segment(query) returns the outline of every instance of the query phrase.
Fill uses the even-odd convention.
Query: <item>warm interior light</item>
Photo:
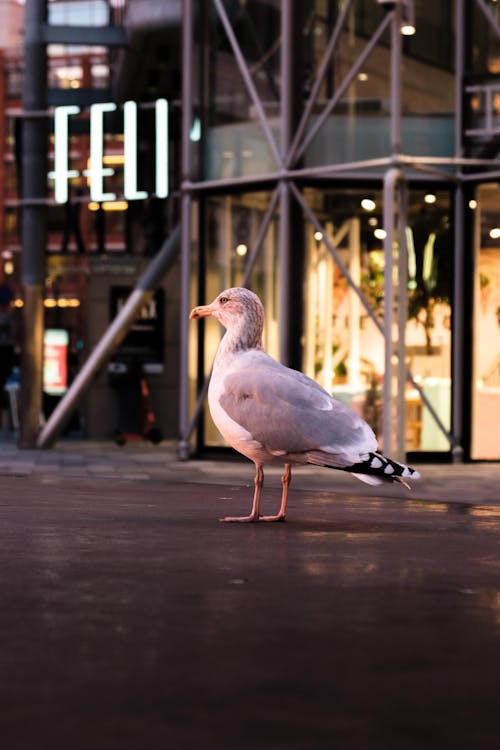
[[[123,165],[125,160],[124,154],[109,154],[103,156],[103,163],[109,165]]]
[[[62,308],[75,308],[80,306],[80,300],[77,298],[70,298],[63,297],[56,299],[52,298],[48,298],[44,300],[44,306],[48,308],[53,308],[57,307]],[[23,305],[22,301],[18,300],[21,304],[15,306],[21,306]]]
[[[241,243],[236,246],[236,253],[237,255],[242,257],[246,255],[248,251],[248,248],[246,244],[242,243]]]
[[[469,208],[473,210],[475,210],[477,207],[477,202],[475,199],[471,199],[469,202]]]
[[[500,229],[499,227],[495,227],[490,230],[489,235],[492,239],[496,239],[500,238]]]
[[[378,239],[382,240],[386,238],[387,234],[385,230],[381,228],[378,228],[374,230],[374,236]]]
[[[415,34],[416,33],[416,29],[414,25],[410,24],[404,24],[401,28],[401,34],[407,36],[411,36]]]
[[[314,233],[314,239],[319,242],[320,241],[322,240],[323,236],[322,232],[318,231],[317,231],[315,232]]]
[[[128,201],[106,201],[101,204],[97,202],[91,201],[88,205],[88,209],[94,212],[99,210],[100,204],[104,211],[124,211],[128,209]]]
[[[425,203],[430,204],[435,204],[437,199],[435,194],[434,194],[429,193],[425,195],[424,198]]]
[[[376,206],[376,204],[374,200],[367,198],[365,198],[361,200],[361,207],[365,210],[370,212],[371,211],[375,210]]]

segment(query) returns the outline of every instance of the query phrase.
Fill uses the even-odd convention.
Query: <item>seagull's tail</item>
[[[337,468],[351,473],[360,480],[368,484],[374,485],[378,485],[384,482],[398,482],[404,485],[407,489],[411,489],[405,480],[408,479],[416,479],[420,478],[419,472],[403,464],[388,458],[381,453],[375,452],[370,452],[360,456],[360,461],[350,465],[335,466],[331,464],[330,468]],[[324,454],[322,455],[323,461],[319,461],[320,456],[313,456],[311,451],[308,455],[309,463],[317,463],[328,467],[328,462],[324,460]]]
[[[416,479],[420,478],[419,472],[411,468],[406,465],[393,460],[377,452],[365,454],[360,462],[344,469],[348,471],[361,480],[370,484],[374,481],[378,484],[384,481],[399,482],[409,489],[410,487],[405,480],[408,479]]]

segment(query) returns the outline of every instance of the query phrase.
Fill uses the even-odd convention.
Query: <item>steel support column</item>
[[[398,459],[404,459],[405,449],[405,389],[406,379],[405,356],[405,329],[407,312],[405,280],[406,272],[401,279],[403,264],[401,256],[406,245],[404,236],[407,219],[403,209],[406,202],[401,200],[404,176],[400,168],[392,167],[384,175],[384,204],[383,211],[385,236],[384,245],[384,320],[385,360],[383,390],[382,434],[384,451]],[[401,64],[402,48],[400,27],[402,17],[400,4],[396,3],[392,16],[391,37],[391,99],[390,134],[392,158],[396,164],[402,149],[401,111]]]
[[[279,352],[281,361],[286,364],[290,364],[290,263],[292,238],[291,225],[292,220],[291,205],[291,197],[287,181],[282,180],[279,187],[280,195],[280,215],[279,247],[278,268],[280,338],[279,343]],[[284,164],[289,149],[292,132],[293,108],[293,12],[294,0],[283,0],[281,6],[281,53],[280,57],[281,75],[281,124],[280,128],[281,142],[281,159]]]
[[[404,431],[406,368],[405,361],[405,330],[407,310],[406,295],[405,249],[404,230],[406,219],[402,197],[404,176],[398,168],[391,168],[384,177],[384,228],[386,232],[384,243],[384,322],[385,360],[383,390],[382,434],[384,452],[398,459],[404,459]]]
[[[182,7],[182,61],[183,65],[182,94],[182,141],[181,152],[182,160],[181,167],[182,183],[181,212],[181,278],[180,301],[180,382],[179,405],[179,431],[178,456],[180,460],[187,460],[189,456],[189,440],[190,436],[189,419],[189,341],[188,320],[190,305],[190,271],[191,249],[191,195],[184,185],[192,178],[191,171],[192,167],[190,134],[192,125],[193,63],[193,4],[192,0],[184,0]]]
[[[452,456],[453,462],[463,462],[464,458],[463,440],[464,430],[464,415],[463,411],[464,395],[464,338],[465,334],[464,303],[465,286],[464,281],[464,195],[463,186],[460,182],[454,189],[454,273],[452,317],[452,337],[453,343],[451,380],[452,384],[451,429],[453,435]],[[463,158],[463,93],[465,46],[465,0],[456,0],[456,34],[455,69],[455,159]]]
[[[45,267],[46,221],[46,207],[42,202],[46,195],[47,165],[47,128],[45,118],[34,115],[47,107],[47,71],[46,52],[43,37],[43,29],[46,17],[46,0],[27,0],[25,7],[24,32],[24,80],[23,97],[24,117],[22,125],[22,155],[21,184],[23,205],[22,212],[22,269],[21,276],[24,302],[21,359],[20,424],[19,448],[35,448],[40,425],[42,406],[43,350],[44,315],[43,298]]]

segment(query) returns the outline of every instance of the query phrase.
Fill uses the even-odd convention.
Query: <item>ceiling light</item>
[[[492,239],[496,239],[500,238],[500,228],[498,227],[494,227],[496,228],[491,229],[489,233],[489,235]]]
[[[477,208],[477,202],[475,199],[471,199],[469,202],[469,208],[473,210]]]
[[[376,209],[376,204],[374,200],[369,198],[365,198],[361,200],[361,206],[364,210],[368,211],[372,211]]]
[[[241,243],[236,246],[236,254],[241,257],[245,256],[248,252],[248,248],[246,244],[242,243]]]
[[[425,203],[430,204],[435,204],[437,199],[435,194],[434,194],[429,193],[425,195],[424,198]]]
[[[319,242],[320,241],[322,240],[323,236],[322,232],[318,231],[317,230],[314,234],[314,239]]]
[[[405,24],[401,26],[401,34],[407,36],[411,36],[415,34],[416,30],[415,26],[409,23],[405,23]]]
[[[382,240],[386,238],[387,234],[385,230],[381,228],[378,228],[374,230],[374,236],[378,239]]]

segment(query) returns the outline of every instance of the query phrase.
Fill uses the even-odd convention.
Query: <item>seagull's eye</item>
[[[221,305],[225,305],[229,300],[229,297],[224,296],[220,298],[219,301]]]

